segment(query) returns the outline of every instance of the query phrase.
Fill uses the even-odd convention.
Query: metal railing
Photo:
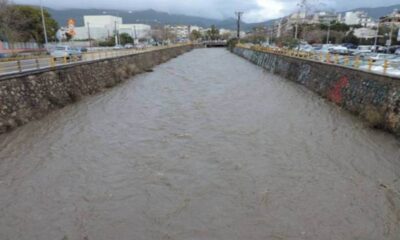
[[[58,66],[70,64],[78,62],[83,62],[117,57],[126,56],[147,52],[164,49],[177,47],[181,46],[192,45],[190,44],[177,44],[175,45],[150,47],[142,49],[131,49],[109,50],[82,53],[80,56],[75,56],[59,58],[55,58],[50,56],[40,56],[29,58],[23,58],[3,59],[3,61],[0,61],[0,75],[19,73],[27,71],[42,69],[51,68]]]
[[[363,59],[359,56],[342,55],[329,53],[315,52],[306,52],[298,50],[289,49],[283,48],[277,48],[258,46],[249,46],[241,44],[238,44],[237,47],[247,49],[249,49],[261,52],[272,53],[287,56],[294,57],[316,61],[325,63],[329,64],[333,64],[357,69],[377,73],[383,75],[395,76],[400,77],[400,61],[383,60],[383,63],[378,63],[372,59]]]

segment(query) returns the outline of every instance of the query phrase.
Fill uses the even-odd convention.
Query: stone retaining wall
[[[377,74],[346,67],[293,57],[241,48],[237,47],[233,49],[234,53],[260,66],[273,73],[303,85],[315,92],[355,114],[359,115],[374,127],[382,128],[400,136],[400,79],[394,77],[384,76]]]
[[[0,133],[3,133],[26,123],[34,119],[38,119],[44,116],[53,110],[61,108],[80,99],[82,96],[93,94],[115,85],[134,75],[150,70],[154,66],[160,64],[191,50],[194,46],[180,46],[178,47],[156,50],[133,55],[99,60],[87,62],[80,62],[48,69],[38,70],[0,77]]]

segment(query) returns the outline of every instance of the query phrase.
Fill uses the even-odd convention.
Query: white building
[[[333,22],[336,21],[340,22],[341,15],[339,15],[333,12],[325,11],[321,11],[314,14],[312,19],[312,23],[323,24],[328,25]]]
[[[116,28],[123,23],[121,16],[119,17],[108,15],[92,15],[88,16],[84,16],[84,25],[96,28],[104,28],[111,32],[115,31]]]
[[[120,24],[118,28],[119,34],[123,33],[127,33],[128,34],[134,39],[138,39],[149,38],[151,34],[151,27],[150,25],[142,24]]]
[[[377,34],[377,30],[372,29],[368,28],[359,28],[354,30],[354,34],[357,38],[366,39],[370,39],[375,38],[376,34]]]
[[[199,31],[200,33],[201,27],[193,25],[192,25],[190,26],[189,27],[190,33],[194,31]]]
[[[76,39],[89,39],[89,38],[97,40],[104,40],[109,37],[114,36],[116,32],[120,33],[127,33],[133,38],[137,39],[142,38],[146,38],[150,36],[151,26],[144,24],[123,24],[122,18],[114,16],[108,15],[95,15],[91,16],[84,16],[84,26],[74,28],[76,35],[73,37]]]
[[[364,27],[372,27],[376,26],[376,23],[371,19],[373,18],[368,17],[367,13],[366,13],[362,11],[356,11],[352,12],[346,12],[344,19],[344,23],[348,25],[361,25]]]
[[[175,34],[178,40],[179,39],[188,39],[190,35],[189,31],[190,31],[191,26],[183,25],[177,25],[173,26],[169,25],[166,25],[165,28],[166,29],[171,32]]]

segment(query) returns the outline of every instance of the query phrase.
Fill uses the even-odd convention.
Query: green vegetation
[[[34,41],[38,43],[45,43],[42,22],[41,13],[40,8],[29,6],[12,5],[6,0],[0,0],[0,34],[4,40],[11,42],[21,42]],[[44,10],[44,12],[47,34],[49,40],[56,40],[56,37],[55,37],[58,26],[57,22],[52,18],[48,11]]]
[[[202,38],[202,34],[198,31],[197,30],[193,30],[190,35],[190,40],[193,40],[191,41],[197,40]]]
[[[127,43],[133,44],[133,39],[129,34],[125,33],[121,33],[119,36],[119,41],[121,45],[122,45],[129,44]]]
[[[219,29],[217,29],[215,25],[212,25],[210,30],[208,30],[206,34],[206,38],[209,40],[218,40],[220,37]]]

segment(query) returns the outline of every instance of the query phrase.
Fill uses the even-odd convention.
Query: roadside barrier
[[[0,75],[15,73],[20,73],[26,71],[39,69],[52,68],[58,66],[70,64],[78,62],[93,61],[102,59],[133,55],[135,54],[157,50],[179,47],[180,46],[188,46],[192,43],[186,43],[184,44],[178,44],[166,46],[151,47],[142,49],[131,49],[111,50],[91,52],[83,53],[79,56],[75,56],[56,58],[50,56],[44,57],[43,56],[31,58],[22,58],[2,59],[0,62]]]
[[[270,47],[265,47],[257,45],[249,46],[242,44],[237,44],[236,47],[253,50],[261,52],[272,53],[287,56],[294,57],[327,63],[327,64],[331,64],[344,66],[385,75],[400,76],[400,61],[391,61],[386,59],[382,65],[382,62],[378,63],[371,58],[366,60],[360,58],[360,56],[338,55],[340,54],[322,53],[323,52],[318,53],[308,52],[297,50],[284,48]]]

